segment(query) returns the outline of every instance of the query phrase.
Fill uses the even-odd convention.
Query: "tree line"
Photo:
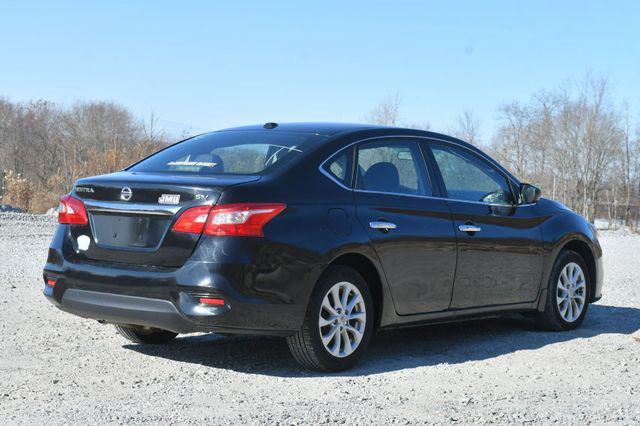
[[[627,105],[614,102],[610,85],[606,79],[588,77],[579,84],[568,84],[552,90],[543,90],[524,100],[515,100],[498,106],[493,134],[483,137],[479,120],[472,111],[464,111],[449,128],[438,130],[479,146],[508,168],[521,180],[539,185],[545,196],[560,201],[592,221],[596,218],[606,218],[611,226],[625,225],[637,230],[639,225],[640,201],[640,127],[632,121]],[[0,204],[10,204],[29,212],[40,213],[57,205],[58,196],[69,191],[76,179],[86,176],[116,171],[155,151],[168,143],[168,137],[158,130],[154,117],[148,123],[140,119],[124,107],[110,102],[80,102],[68,107],[42,100],[19,104],[0,97]],[[374,106],[365,118],[368,122],[425,129],[432,128],[428,122],[401,122],[401,95],[393,94]]]
[[[60,195],[68,193],[76,179],[92,175],[116,171],[155,151],[167,143],[166,135],[157,131],[154,117],[147,123],[138,119],[126,108],[110,102],[94,102],[78,103],[66,108],[58,104],[42,100],[24,103],[16,103],[0,98],[0,188],[1,204],[9,204],[28,212],[41,213],[56,206]]]

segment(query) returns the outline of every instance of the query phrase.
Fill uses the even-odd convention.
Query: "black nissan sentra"
[[[61,310],[114,325],[123,336],[136,343],[163,344],[181,333],[205,332],[261,334],[286,337],[293,357],[306,368],[333,371],[350,368],[365,352],[375,329],[460,320],[513,312],[526,313],[546,329],[560,331],[579,327],[591,303],[602,297],[602,252],[593,225],[561,204],[541,197],[539,188],[521,182],[479,149],[455,138],[431,132],[368,125],[267,123],[204,134],[176,143],[116,173],[78,180],[70,194],[61,197],[59,221],[44,270],[44,295]]]

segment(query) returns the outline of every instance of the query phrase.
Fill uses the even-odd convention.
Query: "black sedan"
[[[113,324],[125,338],[141,343],[166,343],[180,333],[203,332],[263,334],[285,337],[295,359],[306,368],[333,371],[349,368],[364,354],[375,329],[460,320],[515,312],[531,314],[543,328],[560,331],[579,327],[591,303],[602,297],[602,253],[594,226],[561,204],[541,197],[539,188],[521,182],[479,149],[455,138],[431,132],[366,125],[269,123],[204,134],[176,143],[116,173],[77,180],[72,192],[60,199],[59,222],[44,270],[44,295],[63,311]]]

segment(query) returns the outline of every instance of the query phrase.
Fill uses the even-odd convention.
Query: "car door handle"
[[[475,225],[469,224],[462,224],[464,225],[459,225],[458,229],[463,232],[479,232],[482,230],[481,227]]]
[[[397,225],[393,223],[384,221],[371,221],[369,224],[371,229],[378,229],[384,231],[388,231],[392,229],[396,229]]]

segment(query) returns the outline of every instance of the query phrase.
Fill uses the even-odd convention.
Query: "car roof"
[[[411,135],[427,137],[455,143],[465,146],[474,150],[479,149],[468,143],[453,137],[443,134],[425,130],[373,124],[317,122],[303,122],[281,123],[268,122],[268,123],[236,127],[223,129],[212,132],[239,131],[291,132],[313,134],[323,136],[332,136],[340,134],[346,134],[358,132],[378,130],[382,132],[380,136],[390,135],[394,132],[405,135]]]
[[[403,134],[423,136],[454,142],[471,147],[468,143],[450,136],[432,131],[394,126],[389,126],[373,124],[336,122],[299,122],[281,123],[267,122],[269,123],[242,126],[222,129],[212,132],[239,131],[265,131],[272,132],[276,131],[305,133],[326,136],[332,136],[341,133],[350,133],[371,130],[379,130],[387,133],[397,131]]]
[[[326,136],[330,136],[347,131],[355,131],[377,129],[384,129],[390,127],[372,124],[342,123],[320,122],[303,122],[281,123],[269,123],[243,126],[224,129],[218,131],[279,131],[294,132],[316,134]]]
[[[336,123],[328,122],[298,122],[284,123],[266,122],[268,123],[235,127],[218,130],[210,133],[230,131],[241,131],[288,132],[303,133],[324,136],[334,136],[340,134],[344,135],[358,132],[377,131],[381,131],[381,136],[392,135],[395,131],[399,134],[427,137],[455,143],[477,151],[478,148],[466,142],[450,136],[443,134],[425,130],[373,124],[349,123],[340,122]]]
[[[324,136],[334,136],[340,134],[345,134],[378,130],[382,132],[380,136],[391,135],[396,131],[400,134],[409,136],[413,135],[438,139],[447,142],[452,142],[469,148],[478,152],[479,148],[457,138],[445,134],[419,129],[407,128],[396,126],[388,126],[373,124],[335,122],[298,122],[282,123],[268,122],[263,124],[248,125],[217,130],[209,133],[225,132],[228,131],[254,131],[277,132],[277,131],[303,133]]]

